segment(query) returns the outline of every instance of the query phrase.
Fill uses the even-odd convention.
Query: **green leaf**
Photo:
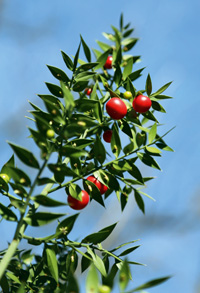
[[[78,47],[77,51],[74,58],[73,68],[73,72],[74,72],[77,66],[77,61],[78,63],[79,54],[81,45],[81,41]]]
[[[121,13],[120,18],[120,27],[121,33],[123,30],[124,24],[123,17],[123,13]]]
[[[64,235],[69,234],[72,229],[77,218],[79,214],[79,213],[76,214],[66,218],[58,224],[57,229],[56,227],[56,232],[62,232]]]
[[[30,151],[15,144],[8,142],[8,143],[16,154],[21,161],[25,164],[31,167],[35,168],[39,168],[39,164],[37,160],[34,156]]]
[[[139,286],[136,288],[132,290],[127,292],[128,293],[136,292],[141,290],[150,288],[158,285],[166,281],[171,277],[169,276],[167,277],[165,277],[152,280],[144,284]]]
[[[65,205],[67,204],[56,200],[55,200],[43,195],[38,195],[34,197],[32,197],[32,200],[43,206],[50,207],[55,207]]]
[[[5,206],[1,203],[0,204],[0,215],[5,219],[9,221],[17,221],[17,217],[13,211],[7,207]]]
[[[87,156],[88,154],[87,152],[78,148],[72,147],[67,145],[62,148],[62,152],[64,156],[69,157],[79,158],[81,156]]]
[[[61,88],[57,85],[49,83],[45,82],[47,83],[45,83],[50,92],[57,97],[63,98],[63,93]]]
[[[28,214],[24,219],[24,220],[28,225],[35,226],[40,226],[45,225],[65,215],[65,214],[52,213],[48,212],[39,212],[32,214]]]
[[[93,68],[99,64],[96,62],[90,63],[92,62],[88,63],[82,65],[77,68],[77,69],[79,72],[83,71],[87,71]]]
[[[174,152],[174,150],[166,144],[162,142],[158,142],[157,144],[156,142],[156,146],[163,150],[167,151],[171,151]]]
[[[129,254],[141,246],[139,245],[137,246],[135,246],[127,249],[121,253],[119,254],[119,258],[120,256],[124,256],[128,254]]]
[[[12,166],[10,167],[14,167],[15,163],[14,155],[11,156],[11,157],[3,166],[0,173],[6,173],[11,179],[11,174],[9,172],[9,168],[6,167]]]
[[[86,71],[84,71],[82,72],[77,75],[76,75],[75,79],[77,83],[78,82],[84,81],[84,82],[89,80],[90,79],[94,77],[95,74],[96,76],[96,72]]]
[[[149,111],[145,113],[142,113],[143,116],[148,119],[154,121],[158,123],[158,121],[155,117],[151,111]]]
[[[131,29],[127,30],[125,33],[124,31],[123,38],[129,37],[128,36],[130,35],[131,35],[131,34],[134,30],[135,29]]]
[[[51,291],[51,290],[55,292],[57,292],[53,290],[56,290],[57,286],[57,284],[55,280],[50,276],[43,275],[41,276],[40,274],[40,276],[36,278],[36,286],[40,288],[44,288],[45,286],[45,290],[49,291],[50,293]]]
[[[163,92],[170,86],[172,82],[170,82],[168,83],[163,86],[158,90],[157,90],[155,93],[151,94],[151,96],[155,96],[159,95]]]
[[[17,277],[12,273],[8,271],[7,270],[6,274],[8,278],[12,280],[18,284],[22,284],[21,283],[18,277]]]
[[[123,261],[119,276],[119,282],[120,290],[123,291],[124,291],[128,284],[130,277],[130,271],[129,266],[126,260],[124,261]]]
[[[97,63],[98,61],[99,65],[97,65],[95,69],[97,70],[98,69],[103,67],[106,61],[108,56],[109,56],[110,52],[110,49],[108,50],[103,53],[97,58]]]
[[[72,71],[73,69],[73,63],[71,59],[67,54],[62,51],[61,51],[63,59],[65,63],[68,68],[68,69]]]
[[[86,253],[84,254],[88,256],[86,258],[83,254],[81,261],[81,270],[82,274],[91,264],[91,261],[90,256],[87,251]]]
[[[150,144],[153,142],[156,137],[157,131],[157,125],[155,122],[152,127],[150,129],[148,137],[149,143]]]
[[[141,196],[137,190],[134,190],[134,194],[136,202],[141,211],[145,214],[145,207],[144,202]]]
[[[162,105],[155,101],[152,101],[152,108],[157,111],[164,113],[166,113],[166,112]]]
[[[152,97],[152,96],[151,94],[151,99],[154,101],[166,99],[172,99],[172,97],[164,95],[156,95],[156,97]]]
[[[146,80],[146,84],[145,89],[148,96],[151,94],[152,90],[152,83],[151,78],[149,73]]]
[[[6,279],[6,274],[4,274],[1,279],[0,281],[0,285],[3,291],[1,292],[10,292],[9,288],[9,284],[7,278]]]
[[[103,51],[110,50],[111,48],[111,46],[106,43],[96,40],[98,41],[96,41],[97,43]]]
[[[79,286],[77,281],[74,275],[72,274],[71,273],[67,280],[66,287],[64,287],[64,290],[67,290],[64,292],[69,292],[80,293]]]
[[[132,58],[128,59],[128,60],[123,72],[123,80],[127,80],[125,79],[131,74],[133,65],[133,58]]]
[[[104,263],[101,258],[97,255],[95,255],[95,259],[93,259],[93,262],[96,267],[100,272],[102,276],[106,277],[107,274],[106,271]]]
[[[101,140],[98,135],[97,135],[93,150],[94,150],[94,155],[96,159],[101,163],[99,164],[103,164],[104,160],[105,162],[106,156],[106,151],[104,146]]]
[[[72,183],[71,183],[68,189],[69,194],[74,198],[78,200],[82,200],[82,190],[79,186],[79,185]]]
[[[83,47],[84,52],[86,57],[89,63],[90,61],[91,63],[91,53],[89,48],[83,39],[81,35],[81,40]]]
[[[156,148],[157,147],[152,147],[146,146],[145,148],[148,153],[156,154],[160,154],[161,152],[162,151]]]
[[[27,186],[27,187],[31,185],[31,181],[27,174],[23,171],[15,167],[7,167],[11,170],[10,171],[11,176],[15,182],[16,183],[20,185]]]
[[[126,121],[125,119],[122,119],[120,124],[121,124],[120,127],[121,130],[131,138],[133,138],[132,132],[130,126]]]
[[[150,156],[150,155],[138,152],[137,154],[139,159],[146,165],[153,168],[160,170],[161,170],[161,169],[158,164],[155,160],[155,159]]]
[[[47,265],[50,272],[52,276],[58,284],[58,264],[56,256],[55,251],[49,247],[45,249],[47,260]]]
[[[90,267],[87,277],[86,282],[86,291],[87,293],[91,292],[93,293],[97,293],[99,292],[98,288],[99,286],[99,282],[98,273],[93,263]]]
[[[126,52],[133,48],[137,42],[139,40],[136,38],[126,38],[126,39],[122,41],[122,45],[124,46],[124,51],[126,51]]]
[[[54,77],[58,79],[59,80],[61,80],[65,82],[69,82],[70,80],[68,76],[67,76],[65,72],[60,69],[59,68],[48,65],[47,66]]]
[[[130,162],[129,163],[129,164],[131,168],[131,170],[128,170],[129,174],[133,176],[135,178],[141,183],[143,184],[144,182],[143,178],[140,171],[137,167],[137,166]]]
[[[72,110],[75,105],[74,98],[71,92],[64,82],[62,81],[60,81],[62,91],[63,95],[66,108],[68,110],[72,111]]]
[[[84,188],[89,194],[92,198],[93,199],[96,201],[104,207],[105,207],[103,199],[101,194],[99,190],[96,185],[92,182],[88,180],[84,180]]]
[[[119,155],[121,151],[121,142],[119,134],[118,128],[116,123],[115,122],[112,129],[113,133],[112,131],[111,146],[112,152],[113,152],[116,158],[118,158]]]
[[[141,68],[143,69],[140,69],[136,71],[135,71],[128,76],[131,81],[133,81],[137,79],[141,76],[141,72],[146,68]]]
[[[154,201],[156,201],[154,198],[145,193],[140,190],[138,190],[139,193],[144,195],[150,199]]]
[[[135,97],[136,93],[136,90],[131,81],[129,77],[128,76],[125,83],[126,87],[126,90],[131,92],[133,97]]]
[[[116,191],[120,189],[119,183],[118,182],[115,176],[113,176],[110,172],[99,169],[101,170],[94,172],[94,176],[102,183],[109,187],[111,189]]]
[[[85,237],[81,242],[84,243],[90,243],[97,244],[102,242],[106,239],[107,239],[110,234],[111,234],[115,227],[117,223],[115,223],[109,226],[104,228],[96,233],[91,234]]]

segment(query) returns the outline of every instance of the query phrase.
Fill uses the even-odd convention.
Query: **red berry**
[[[107,186],[103,184],[93,176],[90,176],[86,179],[89,181],[94,183],[99,190],[101,194],[104,194],[108,189],[108,187]]]
[[[122,119],[127,113],[127,108],[125,104],[120,98],[115,97],[113,98],[112,98],[107,102],[106,107],[107,112],[110,116],[112,118],[116,120]]]
[[[92,88],[86,88],[85,91],[86,95],[90,96],[92,92]]]
[[[112,130],[106,130],[103,134],[103,138],[105,142],[110,143],[111,142],[112,134]]]
[[[90,199],[89,194],[84,190],[82,190],[82,200],[78,200],[74,198],[69,194],[68,197],[68,203],[71,208],[75,210],[80,210],[86,207]]]
[[[149,97],[143,95],[139,95],[135,97],[132,104],[134,109],[135,109],[136,112],[143,113],[147,112],[150,108],[152,103]]]
[[[112,69],[112,63],[113,57],[112,56],[108,56],[105,65],[104,63],[104,68],[107,69]]]

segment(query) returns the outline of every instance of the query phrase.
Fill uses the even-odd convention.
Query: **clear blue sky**
[[[110,24],[118,26],[120,13],[123,12],[125,20],[132,23],[135,28],[134,36],[141,38],[134,50],[134,55],[142,55],[142,63],[138,66],[145,67],[144,76],[136,83],[139,88],[144,86],[146,75],[150,72],[155,90],[164,84],[173,80],[171,87],[167,90],[167,94],[175,97],[174,101],[167,101],[163,104],[167,111],[167,115],[160,117],[167,130],[176,125],[176,129],[165,140],[175,149],[175,153],[165,153],[163,157],[159,162],[164,172],[159,173],[151,170],[143,170],[149,175],[154,175],[158,178],[147,187],[147,192],[156,198],[157,202],[152,203],[145,199],[147,206],[147,213],[144,217],[131,202],[122,215],[116,200],[108,201],[106,212],[98,206],[93,204],[82,216],[82,220],[79,227],[87,226],[87,216],[96,217],[97,227],[88,226],[90,232],[99,229],[116,221],[121,221],[113,237],[113,242],[121,242],[140,238],[141,249],[131,255],[133,259],[147,264],[147,267],[134,267],[133,272],[134,281],[131,288],[152,278],[172,274],[173,278],[162,286],[148,291],[168,293],[172,292],[193,293],[198,292],[197,288],[200,271],[200,257],[199,244],[200,240],[199,221],[200,217],[199,176],[199,155],[200,143],[198,126],[200,113],[199,109],[200,49],[199,19],[200,5],[199,0],[171,0],[167,1],[157,0],[92,1],[88,0],[83,1],[49,0],[10,1],[0,0],[0,75],[1,79],[0,102],[1,114],[0,119],[1,135],[0,139],[1,151],[0,162],[1,166],[12,153],[4,140],[9,140],[22,145],[30,147],[32,142],[26,139],[28,132],[23,125],[28,123],[24,118],[29,108],[28,99],[35,103],[40,103],[35,94],[47,92],[44,81],[55,82],[44,64],[49,64],[65,69],[61,56],[60,49],[73,56],[78,45],[80,33],[90,47],[97,47],[95,39],[103,40],[101,33],[110,31]],[[6,240],[11,236],[7,234],[8,228],[4,227],[2,231],[3,235],[2,248],[6,245]],[[131,223],[132,231],[126,229]],[[98,213],[92,212],[98,208]],[[117,211],[113,216],[113,209]]]

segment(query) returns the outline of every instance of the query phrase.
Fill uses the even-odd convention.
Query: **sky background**
[[[153,288],[148,292],[160,293],[178,292],[187,293],[195,293],[200,292],[200,251],[199,247],[200,237],[199,223],[200,217],[199,151],[200,147],[199,130],[199,116],[200,52],[199,48],[200,42],[199,30],[200,26],[200,2],[196,0],[143,0],[105,1],[77,0],[73,1],[35,0],[24,1],[20,0],[0,0],[0,107],[1,111],[0,120],[0,144],[1,148],[0,165],[4,164],[12,154],[6,140],[34,149],[32,141],[27,138],[28,132],[24,125],[31,125],[24,117],[31,108],[26,100],[42,105],[36,94],[46,94],[47,90],[44,81],[56,83],[45,64],[53,65],[65,70],[65,65],[61,57],[60,50],[64,51],[69,55],[74,55],[78,47],[80,33],[91,48],[98,48],[95,40],[105,41],[101,32],[111,32],[110,25],[118,26],[120,14],[123,11],[125,22],[130,22],[135,29],[133,36],[141,39],[132,51],[133,55],[142,55],[142,62],[134,67],[138,69],[145,66],[144,75],[135,84],[136,88],[144,88],[147,73],[151,74],[154,92],[168,81],[174,81],[166,93],[175,99],[162,102],[168,114],[158,116],[164,125],[163,131],[177,126],[166,138],[166,142],[174,149],[175,153],[165,152],[159,162],[163,171],[158,173],[155,169],[142,168],[145,175],[157,177],[153,182],[149,183],[146,191],[156,199],[155,203],[145,198],[146,210],[145,216],[140,212],[131,198],[123,214],[115,197],[109,198],[105,210],[94,202],[82,213],[77,226],[78,235],[82,237],[86,234],[94,232],[117,221],[120,221],[107,245],[114,246],[124,242],[140,238],[141,247],[130,255],[132,260],[147,264],[146,267],[133,266],[133,281],[129,288],[134,287],[153,278],[169,275],[173,275],[172,279],[160,286]],[[1,227],[1,236],[0,249],[6,248],[6,243],[12,238],[13,227],[10,223]],[[63,200],[66,195],[60,191],[57,196]],[[85,292],[83,284],[81,293]],[[31,233],[38,233],[33,229]]]

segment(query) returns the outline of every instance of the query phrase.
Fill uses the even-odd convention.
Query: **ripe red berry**
[[[108,56],[105,65],[104,63],[104,68],[107,69],[112,69],[112,63],[113,57],[112,56]]]
[[[89,181],[94,183],[99,190],[101,194],[104,194],[108,189],[108,187],[107,186],[103,184],[93,176],[90,176],[86,179]]]
[[[127,108],[124,102],[120,99],[116,97],[112,98],[107,102],[106,107],[107,112],[111,118],[115,119],[116,120],[122,119],[127,113]]]
[[[92,88],[86,88],[85,91],[86,95],[90,96],[92,92]]]
[[[75,210],[80,210],[86,207],[90,199],[89,194],[84,190],[82,190],[82,200],[78,200],[74,198],[69,194],[68,197],[68,203],[71,208]]]
[[[134,109],[135,109],[136,112],[143,113],[147,112],[150,108],[152,103],[149,97],[143,95],[139,95],[135,97],[132,104]]]
[[[105,142],[110,143],[111,142],[112,134],[112,130],[106,130],[103,134],[103,138]]]

